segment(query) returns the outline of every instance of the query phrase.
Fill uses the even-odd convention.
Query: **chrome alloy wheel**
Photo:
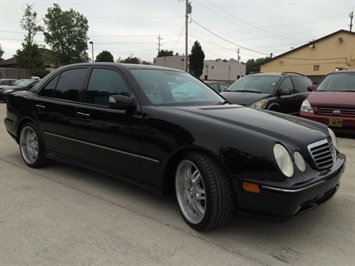
[[[175,185],[177,200],[181,211],[183,215],[189,222],[193,224],[197,224],[202,221],[205,216],[206,208],[206,192],[204,183],[200,172],[196,165],[189,160],[182,160],[177,169],[175,179]]]
[[[26,126],[26,127],[22,129],[20,137],[20,148],[23,158],[27,164],[34,164],[36,161],[38,157],[39,151],[39,144],[37,135],[33,128],[29,126]]]

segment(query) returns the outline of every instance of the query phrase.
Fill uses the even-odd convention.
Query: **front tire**
[[[234,216],[235,202],[234,195],[230,181],[224,168],[214,159],[204,154],[195,152],[191,152],[186,154],[177,166],[175,178],[175,191],[180,211],[186,223],[194,229],[199,231],[210,230],[226,223]]]
[[[36,126],[33,123],[29,122],[24,124],[20,131],[20,135],[19,144],[21,156],[25,163],[29,166],[33,168],[38,168],[43,166],[47,163],[47,159],[45,157],[44,152],[45,154],[43,142],[40,134]]]

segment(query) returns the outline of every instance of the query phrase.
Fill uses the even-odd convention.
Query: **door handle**
[[[38,104],[34,105],[37,107],[35,108],[44,109],[46,108],[46,106]]]
[[[77,112],[77,115],[83,117],[90,117],[90,114],[87,113]]]

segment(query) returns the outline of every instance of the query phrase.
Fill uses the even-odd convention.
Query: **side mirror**
[[[126,110],[133,110],[136,108],[136,104],[135,103],[134,98],[130,97],[131,96],[119,95],[111,95],[108,100],[109,106],[109,107],[113,109]]]
[[[292,89],[287,88],[285,89],[281,89],[277,91],[277,96],[287,95],[291,95],[292,93]]]
[[[316,86],[314,85],[309,85],[308,87],[307,85],[307,90],[311,92],[314,91]]]

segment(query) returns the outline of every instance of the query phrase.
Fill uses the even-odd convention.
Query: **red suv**
[[[312,92],[302,103],[300,111],[300,116],[309,119],[314,120],[327,125],[335,131],[338,132],[355,134],[355,70],[343,70],[330,73],[323,78],[317,86],[309,86],[309,88]]]

